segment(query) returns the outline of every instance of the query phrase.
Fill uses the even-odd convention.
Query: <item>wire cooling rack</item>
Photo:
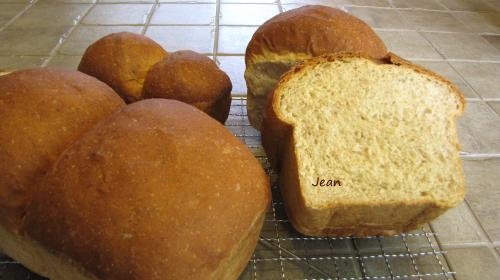
[[[445,252],[440,249],[435,238],[435,234],[427,225],[419,230],[409,233],[388,237],[348,238],[324,238],[308,237],[301,235],[294,230],[288,222],[279,190],[277,185],[273,183],[272,192],[272,203],[267,212],[264,224],[257,247],[248,265],[240,277],[240,280],[277,279],[323,280],[327,279],[344,280],[385,279],[454,279],[454,272],[450,271],[445,259]],[[259,132],[249,125],[246,110],[246,97],[234,97],[226,127],[249,147],[271,177],[271,181],[276,182],[276,176],[271,169],[261,145]],[[0,256],[0,279],[17,280],[31,279],[40,280],[45,279],[30,272],[14,261],[5,256]]]

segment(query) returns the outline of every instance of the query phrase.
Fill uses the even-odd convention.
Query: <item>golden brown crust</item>
[[[142,35],[129,32],[121,32],[108,35],[91,44],[86,50],[78,67],[79,71],[93,76],[109,85],[128,103],[134,102],[141,99],[143,83],[147,73],[151,66],[166,56],[167,52],[158,44],[152,40]]]
[[[387,51],[383,42],[369,26],[361,20],[341,10],[329,7],[317,5],[311,5],[292,10],[275,16],[266,22],[257,29],[247,47],[245,59],[247,66],[253,58],[267,53],[284,54],[292,53],[299,54],[306,54],[314,57],[324,54],[344,51],[361,52],[376,58],[380,58],[386,55]]]
[[[0,222],[8,229],[16,232],[19,228],[25,208],[38,181],[63,151],[83,134],[99,122],[125,105],[119,97],[110,87],[94,78],[76,71],[42,68],[17,71],[0,77],[0,118],[3,122],[0,126],[0,162],[6,163],[0,169]]]
[[[262,125],[262,143],[273,168],[280,174],[280,187],[285,203],[285,207],[290,221],[296,230],[306,235],[317,236],[355,236],[360,237],[378,235],[393,235],[401,232],[413,230],[441,214],[453,205],[446,205],[430,201],[423,203],[413,204],[409,203],[393,205],[388,205],[388,212],[390,207],[399,212],[399,217],[406,221],[405,223],[386,224],[382,225],[361,223],[345,225],[341,227],[336,226],[344,220],[349,220],[349,216],[355,215],[362,217],[374,212],[374,205],[368,204],[360,204],[353,208],[346,209],[342,204],[326,209],[312,209],[307,206],[299,185],[297,161],[293,144],[293,126],[283,121],[279,116],[278,103],[280,89],[282,85],[286,83],[296,74],[316,65],[330,61],[354,58],[361,58],[368,59],[380,64],[391,64],[409,68],[435,79],[447,85],[460,101],[458,111],[460,115],[464,111],[465,101],[460,90],[449,81],[437,74],[405,60],[389,52],[386,57],[375,59],[364,54],[343,52],[325,55],[310,59],[296,65],[283,76],[268,99],[266,106],[266,113]],[[463,198],[465,194],[463,187],[457,196]],[[462,174],[460,159],[457,163]],[[459,139],[454,139],[457,144]]]
[[[230,109],[232,85],[230,79],[223,71],[219,69],[215,62],[206,56],[192,51],[178,51],[169,54],[169,56],[154,65],[149,71],[145,79],[143,92],[144,98],[165,98],[178,100],[192,105],[205,112],[222,123],[226,121]]]
[[[260,164],[243,144],[219,123],[194,107],[178,101],[162,99],[148,99],[130,105],[110,117],[84,136],[61,156],[55,166],[42,182],[29,207],[24,224],[27,235],[49,248],[67,255],[99,279],[165,279],[166,274],[170,279],[215,279],[216,274],[225,276],[224,272],[217,270],[228,258],[233,248],[245,242],[239,254],[250,256],[257,233],[254,228],[262,225],[261,217],[270,200],[269,181]],[[243,268],[240,261],[235,263],[240,273]],[[237,274],[228,272],[227,279]]]

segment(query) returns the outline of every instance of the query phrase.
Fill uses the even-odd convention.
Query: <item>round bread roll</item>
[[[78,67],[79,71],[93,76],[109,85],[128,103],[142,99],[142,91],[143,83],[147,73],[151,66],[165,57],[167,53],[161,46],[152,40],[142,35],[129,32],[121,32],[108,35],[98,40],[88,47],[84,54]]]
[[[45,248],[41,256],[51,251],[69,258],[65,263],[73,267],[74,274],[64,274],[72,269],[58,270],[63,279],[236,279],[246,265],[256,245],[270,198],[269,180],[260,164],[246,147],[219,123],[194,107],[175,100],[151,99],[137,102],[116,113],[85,135],[74,145],[66,150],[50,173],[44,178],[29,207],[25,221],[25,235]],[[49,268],[44,276],[54,277]]]
[[[247,86],[247,106],[250,123],[256,128],[260,129],[267,97],[272,91],[281,75],[298,62],[327,53],[346,52],[364,53],[375,58],[383,58],[387,52],[384,43],[368,25],[359,19],[343,11],[329,7],[317,5],[306,6],[280,14],[270,19],[257,29],[247,47],[245,58],[246,65],[245,78]]]
[[[27,203],[30,199],[35,185],[39,183],[39,179],[45,174],[61,153],[86,132],[102,120],[125,105],[118,95],[107,85],[91,77],[76,71],[49,69],[32,69],[17,71],[0,77],[0,119],[2,123],[0,127],[0,160],[3,164],[0,170],[0,223],[13,232],[18,231]]]
[[[192,51],[178,51],[169,54],[169,56],[156,64],[151,68],[146,77],[144,84],[144,98],[165,98],[178,100],[192,105],[205,112],[223,124],[226,120],[230,111],[232,85],[230,79],[223,71],[219,69],[215,62],[206,56]]]

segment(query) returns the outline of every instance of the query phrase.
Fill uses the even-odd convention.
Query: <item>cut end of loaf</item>
[[[293,142],[297,165],[300,190],[307,208],[323,209],[348,205],[431,205],[435,207],[450,208],[463,199],[464,193],[463,179],[459,156],[455,119],[463,110],[462,95],[445,80],[403,61],[401,65],[390,64],[354,55],[337,55],[318,58],[294,69],[285,76],[275,92],[273,107],[279,118],[293,127]]]

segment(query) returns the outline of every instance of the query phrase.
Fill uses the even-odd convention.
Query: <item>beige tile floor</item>
[[[159,0],[0,0],[0,69],[8,70],[39,66],[55,66],[75,69],[87,45],[103,35],[119,31],[129,31],[145,34],[156,40],[168,50],[192,49],[210,56],[232,77],[234,95],[245,95],[246,89],[243,77],[245,48],[256,28],[267,19],[279,13],[307,4],[321,4],[340,8],[361,18],[371,25],[382,38],[391,51],[437,72],[451,80],[462,89],[468,102],[465,114],[459,121],[459,131],[463,154],[464,169],[468,190],[465,202],[430,224],[429,229],[438,233],[437,239],[441,248],[448,251],[447,260],[451,269],[457,272],[456,279],[500,279],[500,46],[500,0]],[[237,134],[249,135],[258,140],[258,133],[248,127],[245,120],[230,119],[227,124],[244,126],[229,126]],[[306,270],[301,263],[289,262],[286,271],[298,278]],[[284,276],[280,271],[268,271],[265,279],[273,279],[272,272],[278,280]],[[341,269],[354,269],[348,259],[338,262]],[[406,264],[394,259],[393,269],[403,269]],[[426,260],[418,258],[420,267],[426,267]],[[384,269],[384,264],[369,267]],[[317,266],[323,266],[318,260]]]

